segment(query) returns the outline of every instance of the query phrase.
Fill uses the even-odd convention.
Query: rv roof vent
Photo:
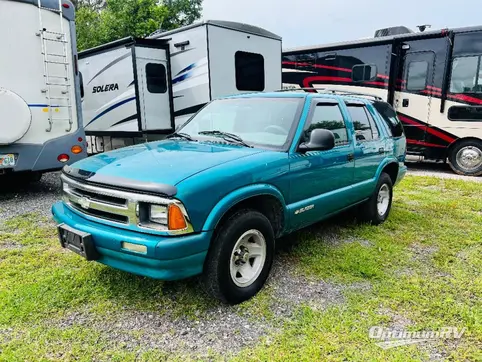
[[[392,27],[376,30],[375,34],[375,38],[387,36],[391,36],[403,34],[413,33],[414,32],[410,29],[404,26],[395,26],[397,27]]]

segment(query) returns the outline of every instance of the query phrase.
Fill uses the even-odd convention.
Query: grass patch
[[[174,320],[184,318],[200,325],[210,323],[210,312],[218,309],[246,317],[247,321],[269,323],[276,326],[274,332],[251,342],[250,346],[234,352],[206,348],[203,359],[266,360],[351,360],[376,360],[399,361],[445,358],[457,360],[481,360],[482,338],[482,184],[426,177],[407,177],[395,191],[394,205],[389,220],[380,227],[357,224],[352,218],[344,216],[312,227],[289,237],[292,244],[277,253],[292,274],[343,286],[344,302],[319,310],[302,303],[295,307],[291,315],[280,317],[273,309],[275,294],[272,287],[268,287],[252,300],[238,307],[224,307],[201,293],[196,279],[172,283],[165,283],[131,275],[94,263],[88,263],[72,253],[62,250],[58,244],[55,228],[48,222],[30,214],[9,220],[0,226],[0,361],[76,360],[149,361],[196,358],[186,348],[173,352],[167,347],[145,345],[135,349],[122,342],[115,329],[110,334],[99,328],[99,321],[113,325],[128,312],[151,313]],[[459,341],[446,340],[383,350],[367,335],[371,326],[397,327],[423,331],[449,326],[468,329]],[[75,310],[91,317],[97,323],[63,323]],[[240,338],[244,338],[242,324],[239,328]],[[142,329],[131,332],[142,336]],[[356,288],[367,284],[371,288]]]

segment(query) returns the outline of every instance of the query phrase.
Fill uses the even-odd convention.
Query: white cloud
[[[415,30],[417,25],[430,23],[435,30],[448,27],[461,27],[481,24],[480,15],[482,8],[482,2],[478,0],[458,0],[455,7],[453,0],[406,0],[400,1],[378,0],[348,0],[342,1],[312,0],[204,0],[204,8],[203,15],[204,19],[228,20],[246,23],[262,27],[283,37],[284,47],[319,44],[369,37],[373,36],[375,30],[384,27],[404,25]]]

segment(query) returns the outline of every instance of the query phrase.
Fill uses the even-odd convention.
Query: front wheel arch
[[[280,191],[274,186],[267,184],[254,184],[238,189],[223,197],[212,209],[204,223],[202,230],[205,231],[213,230],[217,229],[221,222],[235,210],[239,209],[243,205],[247,203],[252,203],[252,201],[261,198],[268,198],[276,204],[280,214],[277,222],[278,228],[275,224],[273,227],[276,236],[282,233],[285,226],[288,220],[288,215],[286,211],[286,206],[284,198]],[[266,214],[262,208],[258,210],[264,214]],[[266,216],[270,219],[269,215]]]

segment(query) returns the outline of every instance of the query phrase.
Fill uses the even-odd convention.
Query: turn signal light
[[[71,152],[74,154],[79,154],[83,151],[82,147],[81,147],[77,145],[76,145],[71,148]]]
[[[170,204],[172,205],[169,205],[168,214],[168,229],[171,230],[182,230],[187,228],[186,220],[180,207],[174,204]]]
[[[67,9],[71,8],[70,7],[70,5],[66,3],[63,3],[62,6],[63,7]]]
[[[60,162],[64,163],[69,161],[70,157],[66,154],[60,154],[57,158],[59,162]]]

